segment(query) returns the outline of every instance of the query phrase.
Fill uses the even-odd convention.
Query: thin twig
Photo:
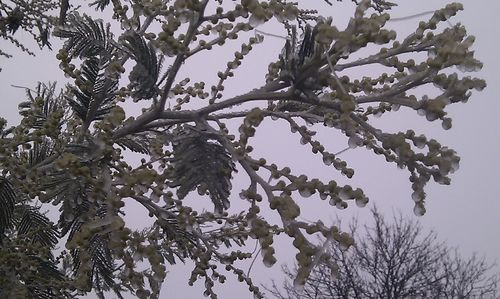
[[[435,12],[434,10],[430,10],[428,11],[427,11],[411,15],[402,17],[395,18],[391,18],[386,22],[392,22],[403,21],[411,19],[422,16],[432,14],[436,13]]]
[[[283,36],[271,33],[266,32],[261,30],[255,29],[254,28],[255,33],[261,34],[267,36],[269,36],[282,39],[286,40],[290,40],[290,38],[288,37]]]
[[[251,264],[250,264],[248,269],[247,272],[247,277],[250,277],[250,273],[255,261],[256,261],[257,258],[262,249],[263,248],[259,248],[258,252],[256,254],[255,253],[258,247],[258,240],[256,240],[255,247],[252,253],[252,256],[254,253],[255,255],[254,258],[252,260]]]
[[[341,150],[336,153],[334,153],[334,156],[337,156],[351,149],[352,148],[348,147],[346,148],[345,148]]]

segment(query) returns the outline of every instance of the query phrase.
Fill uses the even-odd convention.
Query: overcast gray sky
[[[476,57],[485,64],[481,72],[466,74],[484,78],[489,86],[483,92],[475,92],[467,104],[457,104],[447,110],[453,120],[453,129],[443,132],[440,123],[430,123],[412,113],[394,113],[379,120],[376,125],[389,130],[400,130],[413,129],[418,133],[423,133],[456,150],[461,157],[460,170],[452,175],[452,185],[440,186],[429,182],[427,189],[426,214],[418,219],[425,227],[436,231],[439,237],[449,245],[458,247],[463,255],[467,256],[475,252],[485,256],[491,261],[500,260],[500,202],[498,194],[499,185],[497,172],[500,168],[500,131],[496,129],[500,103],[497,98],[500,93],[498,48],[499,38],[497,20],[500,9],[500,2],[492,0],[482,1],[461,1],[466,9],[450,21],[454,23],[461,22],[466,26],[468,33],[476,36]],[[374,203],[389,216],[392,211],[400,211],[408,217],[414,217],[410,185],[407,171],[400,170],[364,149],[360,148],[346,152],[342,156],[357,172],[350,185],[362,187],[370,199],[370,204]],[[15,85],[32,87],[39,81],[55,81],[64,79],[54,57],[56,52],[42,52],[35,58],[17,52],[13,59],[0,58],[0,78],[2,94],[2,110],[0,114],[11,122],[17,121],[17,104],[23,100],[24,91],[10,86]],[[264,123],[255,141],[257,148],[255,152],[282,166],[289,165],[296,172],[303,172],[313,177],[340,179],[338,173],[322,165],[321,160],[311,155],[310,150],[299,144],[297,136],[289,134],[289,128],[276,122]],[[265,42],[257,47],[253,54],[243,62],[244,66],[236,72],[236,79],[229,82],[227,95],[245,92],[263,82],[268,62],[275,60],[283,45],[283,40],[266,36]],[[162,296],[178,299],[202,298],[202,283],[191,288],[186,285],[191,265],[186,267],[174,267],[168,275]],[[337,215],[347,220],[355,214],[362,219],[369,216],[368,207],[361,209],[352,204],[347,210],[339,211],[317,200],[307,199],[302,217],[306,219],[321,216],[327,223]],[[272,269],[265,268],[258,259],[252,270],[252,275],[258,283],[269,283],[270,279],[280,279],[279,263],[292,263],[295,251],[288,241],[280,241],[276,248],[279,261]],[[199,76],[215,76],[216,72],[224,68],[228,56],[222,52],[217,55],[211,54],[210,59],[202,56],[186,67],[183,74]],[[311,5],[320,9],[321,14],[333,17],[335,24],[345,24],[353,13],[353,5],[347,1],[329,6],[323,5],[321,0],[301,0],[303,6]],[[422,0],[418,1],[399,1],[399,5],[390,12],[393,17],[402,17],[443,7],[449,1],[437,0]],[[252,297],[245,286],[230,280],[230,284],[217,287],[221,298],[235,298],[245,299]],[[389,23],[390,27],[397,29],[400,39],[415,29],[419,21],[429,16],[415,19]],[[332,134],[327,144],[333,149],[342,150],[348,142]],[[246,181],[238,179],[233,186],[232,201],[237,202],[239,190],[246,187]],[[282,35],[281,28],[269,25],[258,29]],[[2,49],[9,47],[2,40]],[[321,136],[329,137],[326,133],[320,132]]]

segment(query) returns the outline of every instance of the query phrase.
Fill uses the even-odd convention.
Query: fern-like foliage
[[[31,246],[29,250],[21,243],[13,241],[13,243],[5,242],[4,246],[0,248],[0,252],[3,262],[8,261],[0,267],[0,298],[20,298],[19,294],[24,294],[23,298],[43,299],[62,298],[77,298],[70,292],[64,289],[67,279],[62,272],[57,269],[57,262],[52,259],[47,259],[41,258],[37,252],[42,249]],[[16,263],[21,264],[28,270],[21,271],[17,268],[13,267]],[[16,275],[11,275],[16,272],[17,271]]]
[[[117,89],[118,81],[107,76],[104,70],[105,66],[101,65],[98,58],[94,57],[89,57],[82,63],[81,82],[78,82],[78,87],[71,87],[71,89],[73,96],[67,96],[67,101],[77,115],[85,122],[89,123],[95,120],[102,119],[115,105],[114,100],[115,96],[115,92]]]
[[[175,217],[167,216],[155,222],[149,231],[159,230],[164,237],[162,241],[162,246],[160,246],[163,257],[171,264],[176,264],[176,258],[184,263],[187,256],[192,256],[192,250],[197,241],[196,237],[192,233],[181,227],[177,218]]]
[[[57,243],[59,234],[54,224],[41,212],[39,208],[25,205],[17,207],[19,215],[21,215],[19,222],[17,225],[17,232],[18,236],[25,234],[32,244],[47,248],[53,249]]]
[[[43,183],[43,188],[50,188],[39,199],[45,203],[51,202],[53,205],[57,205],[63,201],[63,205],[60,209],[63,216],[73,219],[72,215],[74,212],[78,204],[81,203],[85,195],[85,185],[80,181],[69,176],[63,171],[55,171],[48,174],[46,179]]]
[[[65,122],[65,116],[69,109],[65,107],[66,103],[62,92],[56,94],[56,83],[50,83],[46,84],[39,82],[35,90],[26,89],[27,100],[19,104],[19,114],[24,117],[23,123],[27,128],[36,130],[49,129],[50,133],[35,140],[29,143],[30,147],[27,151],[28,157],[28,167],[30,168],[38,166],[51,159],[55,153],[55,140],[60,138],[60,132]],[[20,149],[18,153],[21,156],[23,152],[26,153],[25,149]]]
[[[35,279],[29,279],[27,282],[28,298],[44,299],[63,298],[77,298],[72,296],[70,292],[53,287],[45,285]],[[35,255],[31,255],[33,256],[29,256],[31,263],[36,265],[36,271],[38,274],[36,278],[42,277],[47,280],[57,281],[61,282],[66,279],[63,274],[57,268],[57,263],[53,260],[46,260],[42,259]]]
[[[124,46],[136,62],[136,63],[129,75],[130,82],[129,87],[132,91],[131,95],[135,100],[145,99],[149,99],[157,95],[158,91],[156,84],[157,80],[158,80],[161,68],[163,56],[157,57],[155,49],[151,44],[146,42],[142,36],[133,31],[129,31],[124,36],[125,41]]]
[[[95,6],[95,9],[103,11],[107,5],[108,6],[111,2],[111,0],[97,0],[95,1],[90,3],[89,6]]]
[[[16,195],[11,184],[6,178],[0,177],[0,242],[2,241],[4,233],[7,229],[11,228],[13,223],[12,222],[14,214],[14,209],[16,201]]]
[[[45,161],[54,154],[54,144],[50,139],[46,138],[42,138],[42,142],[34,142],[33,147],[29,150],[28,155],[29,162],[28,160],[28,162],[30,167],[34,167],[44,162]]]
[[[290,32],[290,38],[287,40],[280,56],[280,62],[282,66],[281,77],[285,80],[295,81],[300,75],[302,66],[315,54],[315,42],[316,28],[313,29],[309,24],[305,25],[303,34],[300,40],[297,36],[296,27],[291,25]]]
[[[114,281],[114,276],[115,268],[114,259],[108,246],[109,240],[107,234],[93,234],[88,241],[85,248],[77,247],[70,250],[73,269],[72,270],[75,275],[86,275],[88,285],[95,287],[97,292],[113,290],[118,297],[121,298],[120,289]],[[87,215],[94,210],[97,217],[103,218],[106,216],[107,206],[90,203],[87,199],[82,199],[81,203],[73,212],[73,220],[65,219],[62,214],[59,224],[62,228],[61,232],[64,236],[68,232],[68,242],[72,241],[81,233]],[[89,268],[88,265],[82,266],[82,259],[90,259],[84,263],[90,263]],[[80,273],[85,268],[91,270]]]
[[[117,144],[123,148],[126,148],[134,152],[145,154],[151,154],[151,145],[152,137],[147,133],[137,133],[135,134],[130,134],[116,140],[116,144]]]
[[[289,38],[286,42],[279,57],[280,59],[281,70],[279,74],[282,80],[290,82],[299,90],[313,90],[317,91],[322,89],[322,85],[316,80],[307,80],[308,73],[307,68],[310,64],[314,64],[317,59],[321,56],[322,49],[315,40],[318,29],[318,24],[314,27],[308,24],[303,27],[303,34],[298,38],[297,31],[295,26],[289,26]],[[307,103],[302,103],[294,101],[280,100],[275,108],[279,111],[287,111],[292,112],[309,110],[312,106]],[[331,22],[330,18],[325,22]]]
[[[113,35],[108,24],[104,25],[103,20],[95,20],[87,15],[80,16],[78,13],[74,13],[67,16],[67,25],[63,27],[58,28],[54,31],[54,35],[63,39],[67,39],[63,49],[68,53],[69,57],[75,57],[84,58],[100,56],[110,57],[113,52],[117,49],[113,40]]]
[[[208,192],[217,212],[221,212],[225,209],[229,208],[230,203],[229,200],[231,185],[232,172],[235,171],[235,165],[226,149],[216,141],[210,139],[206,136],[193,130],[194,131],[185,134],[181,134],[180,138],[174,143],[174,159],[173,163],[174,169],[173,181],[169,185],[173,187],[179,187],[176,194],[180,199],[185,198],[187,194],[197,188],[201,195]]]
[[[23,203],[14,205],[10,226],[10,233],[2,241],[0,248],[0,254],[2,261],[0,269],[0,298],[15,298],[19,291],[23,289],[27,298],[45,299],[54,298],[71,298],[72,294],[60,287],[66,282],[66,277],[57,269],[57,262],[52,253],[58,241],[58,231],[51,221],[42,213],[38,207],[29,206]],[[15,262],[22,258],[22,267],[17,266]],[[9,193],[16,194],[11,189]]]
[[[35,90],[26,89],[27,101],[22,102],[18,105],[19,109],[19,114],[24,117],[32,116],[33,120],[29,127],[36,129],[41,129],[48,120],[51,115],[56,112],[62,112],[64,104],[63,101],[63,97],[61,93],[56,96],[56,84],[52,83],[46,84],[39,82]],[[63,124],[59,122],[57,125],[59,127]]]
[[[115,268],[114,261],[108,246],[108,239],[104,236],[98,235],[96,234],[89,239],[88,252],[90,258],[91,268],[89,275],[89,285],[92,280],[94,286],[99,286],[99,289],[104,291],[113,290],[118,294],[120,293],[116,287],[116,284],[114,280],[114,274]],[[74,249],[71,253],[75,261],[74,270],[77,273],[81,266],[81,257],[82,249]]]

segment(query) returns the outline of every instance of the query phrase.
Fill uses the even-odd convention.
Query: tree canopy
[[[304,285],[313,268],[330,255],[324,249],[331,244],[347,248],[354,242],[350,235],[318,219],[310,224],[299,219],[301,198],[315,196],[342,210],[351,202],[363,207],[369,200],[361,188],[339,184],[335,178],[325,181],[292,172],[290,166],[277,164],[254,155],[252,150],[260,145],[251,141],[263,122],[283,121],[323,163],[337,170],[342,177],[351,178],[355,171],[316,137],[316,130],[331,130],[345,135],[350,147],[363,147],[408,171],[415,214],[424,215],[426,196],[424,188],[429,181],[447,185],[460,160],[455,151],[410,129],[386,133],[373,125],[372,119],[401,108],[415,111],[429,121],[440,121],[445,131],[452,126],[446,111],[447,106],[469,100],[472,90],[483,90],[485,81],[456,73],[476,71],[482,67],[471,49],[474,40],[461,24],[449,25],[444,23],[464,8],[459,4],[451,3],[420,23],[413,33],[399,40],[395,31],[383,28],[391,16],[386,12],[395,4],[384,1],[356,1],[355,12],[345,28],[338,28],[330,17],[284,0],[209,1],[205,0],[145,1],[98,0],[89,4],[97,10],[89,16],[65,1],[50,8],[60,12],[51,18],[48,7],[1,2],[0,30],[4,38],[22,47],[13,37],[17,29],[32,30],[36,20],[48,20],[39,27],[65,41],[57,56],[61,69],[71,82],[60,91],[48,81],[26,91],[26,100],[19,105],[22,122],[9,128],[4,120],[0,124],[0,248],[2,296],[71,297],[94,291],[101,297],[110,289],[118,296],[127,291],[140,298],[158,298],[168,265],[189,259],[194,266],[189,283],[204,280],[205,295],[215,298],[214,283],[226,281],[226,271],[237,276],[260,299],[262,293],[235,261],[252,257],[251,253],[239,250],[250,239],[258,240],[265,265],[272,266],[276,262],[273,236],[283,233],[293,239],[298,267],[295,285]],[[282,50],[269,65],[264,84],[230,97],[223,92],[253,48],[264,41],[265,36],[253,30],[265,22],[277,22],[287,33]],[[213,73],[201,71],[202,81],[180,76],[183,68],[194,56],[209,56],[211,50],[238,40],[240,46],[221,71]],[[153,220],[152,226],[138,231],[124,221],[126,203],[137,202]],[[376,65],[382,70],[378,76],[357,78],[348,75],[350,70]],[[246,174],[250,182],[242,191],[231,188],[236,170]],[[227,212],[238,192],[248,206],[234,215]],[[189,204],[187,198],[206,198],[213,204],[213,212]],[[58,207],[59,219],[52,219],[43,212],[49,204]],[[275,212],[281,222],[272,223],[263,211]],[[43,45],[49,45],[41,31],[32,35]],[[60,242],[67,248],[59,255],[55,246]],[[324,244],[315,243],[315,234],[325,237]],[[422,92],[422,87],[435,86],[433,93]],[[98,18],[112,11],[112,21]],[[140,159],[139,164],[128,158],[131,152]],[[373,51],[360,59],[357,54],[366,50]],[[330,259],[332,272],[336,270],[335,259]]]
[[[334,277],[328,272],[328,266],[321,263],[313,269],[305,286],[301,289],[295,288],[292,283],[297,271],[286,266],[282,268],[286,278],[282,288],[274,282],[268,292],[275,297],[281,299],[304,299],[369,298],[375,299],[408,298],[418,299],[441,298],[478,298],[497,298],[499,277],[491,271],[494,266],[488,264],[485,259],[474,255],[469,258],[463,258],[458,251],[440,242],[435,232],[426,232],[419,223],[414,220],[404,218],[401,214],[391,219],[386,219],[375,207],[372,211],[372,221],[368,224],[362,225],[357,219],[348,224],[348,230],[355,240],[353,248],[347,251],[337,246],[331,246],[327,250],[339,266],[338,276]]]

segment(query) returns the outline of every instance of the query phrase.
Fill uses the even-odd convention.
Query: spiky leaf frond
[[[30,256],[31,263],[36,265],[35,268],[36,268],[35,273],[39,273],[34,277],[37,279],[30,279],[27,284],[28,294],[29,292],[29,298],[43,299],[62,298],[74,298],[67,291],[58,289],[57,287],[53,287],[43,282],[50,281],[62,282],[66,279],[63,274],[57,268],[56,262],[52,260],[47,260],[41,259],[36,256]],[[43,281],[36,281],[43,277]]]
[[[67,289],[67,278],[57,267],[57,261],[50,252],[54,248],[48,248],[40,244],[29,244],[34,233],[27,234],[22,234],[12,235],[4,240],[0,249],[0,255],[2,263],[0,263],[0,298],[18,298],[22,293],[24,298],[45,299],[58,298],[75,298]]]
[[[62,298],[75,298],[71,293],[65,289],[66,285],[67,279],[57,268],[57,263],[52,259],[43,259],[35,252],[41,249],[32,246],[26,247],[21,243],[15,242],[6,244],[0,249],[0,253],[3,263],[0,267],[0,272],[2,275],[0,278],[0,298],[20,298],[20,294],[24,294],[23,298],[43,299]]]
[[[176,264],[176,259],[178,259],[182,262],[185,262],[185,258],[192,255],[192,245],[196,244],[197,240],[194,234],[188,231],[179,224],[179,220],[175,216],[169,215],[157,220],[150,229],[150,232],[154,232],[153,235],[160,231],[164,237],[162,241],[161,251],[164,258],[171,264]]]
[[[16,201],[16,195],[11,184],[6,178],[0,177],[0,241],[2,238],[5,230],[12,227],[12,222],[14,214],[14,209]]]
[[[57,28],[54,32],[55,36],[67,39],[64,45],[64,49],[70,57],[74,57],[85,58],[98,56],[100,55],[108,57],[116,50],[115,44],[113,40],[113,34],[111,33],[109,24],[104,25],[103,20],[94,20],[87,15],[80,16],[77,12],[68,16],[67,21],[67,26]]]
[[[84,246],[71,249],[70,253],[73,264],[73,272],[77,275],[87,275],[88,285],[97,286],[97,291],[102,290],[107,291],[112,290],[120,297],[120,290],[117,286],[114,280],[114,276],[115,266],[111,251],[108,246],[109,241],[108,234],[102,234],[96,233],[89,238]],[[68,221],[63,219],[59,224],[63,226],[62,233],[69,232],[68,237],[68,242],[72,241],[80,235],[86,222],[85,218],[94,211],[97,218],[101,219],[107,216],[107,206],[101,205],[92,206],[93,204],[86,200],[75,210],[74,220]],[[82,266],[82,260],[88,260],[89,265]]]
[[[22,235],[26,235],[29,240],[33,244],[52,249],[54,248],[58,241],[58,231],[49,218],[40,212],[39,208],[23,205],[15,208],[19,210],[18,213],[21,215],[19,223],[17,225],[17,232],[18,236]]]
[[[151,137],[146,133],[139,133],[135,134],[131,134],[123,137],[115,141],[117,144],[122,147],[138,153],[146,154],[150,154],[151,150]]]
[[[34,141],[33,146],[29,151],[28,161],[30,167],[33,167],[42,163],[48,158],[54,154],[54,145],[52,141],[50,139],[46,138],[42,138],[42,142],[35,142]]]
[[[307,24],[300,39],[297,35],[296,29],[293,25],[290,30],[290,38],[287,40],[280,56],[280,61],[282,66],[282,71],[281,76],[287,79],[295,80],[299,76],[302,66],[315,54],[315,37],[317,28],[313,28],[308,24]]]
[[[0,225],[2,230],[0,236],[2,243],[0,247],[0,256],[2,261],[0,267],[0,291],[0,298],[15,298],[20,290],[29,298],[43,299],[56,298],[72,298],[71,294],[62,287],[66,280],[65,276],[57,269],[57,263],[52,253],[58,241],[59,234],[56,228],[48,218],[41,212],[39,207],[29,206],[23,203],[25,199],[23,194],[17,193],[10,182],[4,178],[0,178]],[[4,235],[5,229],[9,229],[9,235]],[[22,260],[20,265],[18,260]]]
[[[99,63],[99,59],[95,57],[85,59],[82,65],[82,81],[84,82],[79,83],[78,88],[72,87],[71,88],[74,97],[67,96],[67,100],[69,104],[75,112],[83,121],[88,122],[101,119],[115,106],[114,100],[115,94],[114,94],[117,89],[118,81],[107,76],[104,70],[104,66]]]
[[[107,5],[108,6],[111,2],[111,0],[97,0],[95,1],[90,3],[89,6],[95,6],[95,9],[103,11]]]
[[[143,37],[134,31],[130,31],[125,34],[124,38],[126,42],[124,44],[126,48],[136,62],[136,64],[128,76],[130,81],[129,88],[134,91],[131,94],[133,98],[138,100],[143,99],[149,99],[153,97],[157,94],[158,90],[156,87],[156,83],[158,79],[161,68],[162,60],[163,56],[157,57],[156,52],[151,43],[146,43]]]
[[[61,235],[64,236],[69,233],[68,238],[70,241],[73,237],[74,233],[81,229],[81,223],[80,219],[84,213],[86,213],[89,211],[91,203],[87,200],[83,194],[80,194],[80,190],[75,189],[65,194],[61,193],[59,196],[68,200],[63,201],[63,203],[60,209],[61,213],[59,218],[58,225],[61,229]],[[75,197],[74,198],[70,197],[72,193]]]
[[[63,201],[63,206],[59,209],[63,210],[63,213],[66,217],[66,212],[69,214],[73,214],[79,202],[81,204],[84,198],[85,191],[85,187],[84,183],[77,179],[70,177],[65,171],[58,171],[49,173],[43,183],[44,190],[48,190],[40,198],[40,200],[45,203],[51,202],[53,205],[57,205]]]
[[[45,84],[39,82],[35,90],[26,89],[27,101],[22,102],[18,105],[19,109],[19,114],[24,117],[28,117],[30,114],[33,118],[33,121],[30,125],[31,128],[38,129],[42,128],[44,124],[48,121],[51,115],[56,112],[63,113],[63,97],[61,93],[56,96],[56,84],[54,83]],[[61,126],[60,120],[56,126]],[[54,120],[59,120],[61,118],[56,119]]]
[[[224,147],[214,140],[211,140],[202,134],[193,132],[181,137],[174,145],[174,176],[170,186],[175,187],[179,187],[177,191],[177,196],[182,199],[191,191],[198,187],[201,194],[208,192],[217,212],[221,212],[225,209],[229,208],[229,199],[231,184],[232,172],[235,171],[235,165],[227,151]]]
[[[108,246],[108,242],[109,242],[105,236],[95,235],[90,239],[89,244],[88,253],[89,253],[92,265],[92,269],[90,274],[90,278],[94,281],[99,283],[99,284],[103,290],[115,289],[114,273],[115,267],[113,258],[110,250]],[[75,254],[74,258],[79,258],[81,251],[77,251],[73,253]]]

